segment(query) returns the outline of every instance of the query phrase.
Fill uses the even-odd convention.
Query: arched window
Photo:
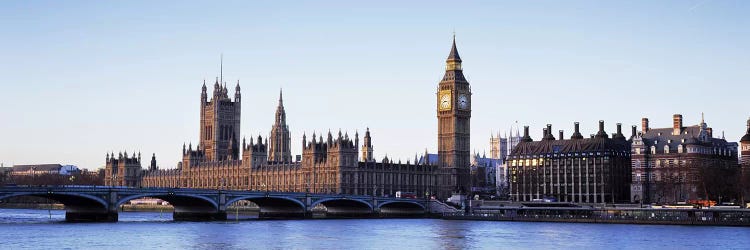
[[[669,145],[665,145],[664,148],[664,153],[667,154],[669,153],[670,149]]]

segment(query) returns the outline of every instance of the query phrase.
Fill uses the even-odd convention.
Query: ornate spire
[[[290,132],[286,123],[286,115],[283,103],[282,91],[280,88],[278,106],[275,115],[275,121],[272,127],[269,139],[270,143],[268,146],[269,148],[269,156],[268,154],[269,161],[280,162],[292,162],[292,157],[290,148],[291,142]]]
[[[237,80],[237,83],[235,89],[235,102],[240,102],[241,96],[241,90],[239,80]]]
[[[455,36],[454,34],[451,50],[447,59],[446,60],[446,71],[460,71],[462,70],[461,63],[462,61],[458,53],[455,40]]]
[[[283,100],[282,91],[280,88],[278,105],[277,107],[275,121],[277,126],[286,126],[285,118],[286,118],[285,110],[283,104]]]
[[[447,60],[448,62],[453,61],[462,62],[462,61],[457,50],[455,35],[454,33],[453,38],[452,47],[448,57]]]

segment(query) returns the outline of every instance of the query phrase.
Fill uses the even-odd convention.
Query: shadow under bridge
[[[239,209],[239,207],[244,207],[243,213],[252,212],[257,213],[257,218],[305,218],[306,207],[303,202],[294,198],[288,197],[258,196],[240,196],[227,201],[227,205],[226,212],[232,215],[233,211],[231,207],[235,209]],[[242,201],[248,201],[254,203],[258,208],[248,208],[243,206]]]
[[[424,205],[418,202],[414,201],[402,200],[397,201],[388,201],[382,202],[378,204],[379,216],[382,217],[420,217],[426,215],[427,209]]]
[[[107,201],[105,200],[106,196],[99,196],[90,194],[86,194],[74,192],[67,192],[47,191],[39,190],[41,191],[21,192],[5,194],[0,194],[0,200],[3,200],[15,197],[35,197],[44,198],[58,202],[64,205],[66,213],[66,221],[79,221],[83,222],[90,221],[117,221],[118,216],[116,212],[110,212]]]
[[[357,199],[342,197],[337,197],[333,198],[326,198],[318,200],[311,204],[310,209],[313,216],[317,213],[324,213],[326,218],[341,218],[364,217],[368,217],[372,216],[374,211],[373,207],[369,202]]]
[[[148,197],[160,199],[168,202],[174,207],[173,220],[180,221],[201,221],[224,220],[226,219],[226,213],[220,210],[217,202],[209,197],[199,195],[183,194],[168,192],[166,193],[150,193],[131,195],[120,199],[116,205],[116,209],[127,202],[136,199]]]

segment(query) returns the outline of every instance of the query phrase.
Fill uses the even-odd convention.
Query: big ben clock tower
[[[438,139],[439,174],[437,180],[438,197],[444,198],[449,197],[456,192],[466,194],[470,189],[469,171],[470,167],[470,128],[471,106],[471,92],[469,83],[465,78],[462,71],[461,59],[457,51],[454,35],[452,47],[446,62],[446,71],[438,86],[437,97]]]

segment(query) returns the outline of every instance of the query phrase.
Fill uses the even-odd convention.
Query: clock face
[[[460,95],[458,100],[458,104],[461,109],[468,109],[469,103],[467,96],[462,94],[463,95]]]
[[[451,108],[451,95],[450,91],[441,91],[439,97],[439,110],[447,110]]]

